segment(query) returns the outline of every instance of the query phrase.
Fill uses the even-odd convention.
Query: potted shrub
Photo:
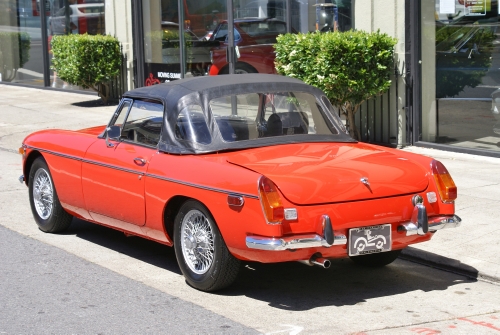
[[[109,89],[106,83],[119,74],[121,63],[121,53],[119,41],[115,38],[107,35],[92,35],[84,34],[82,35],[57,35],[53,37],[51,42],[53,55],[52,64],[52,69],[57,73],[58,77],[72,85],[76,85],[96,91],[106,105],[109,95]]]
[[[277,73],[297,78],[324,91],[332,104],[338,107],[342,114],[346,116],[348,129],[351,136],[356,139],[360,140],[360,133],[356,126],[354,117],[360,106],[366,100],[382,94],[389,89],[391,84],[390,75],[393,68],[393,51],[396,39],[379,32],[370,33],[362,31],[339,32],[295,34],[279,35],[275,44],[276,56],[275,64]]]

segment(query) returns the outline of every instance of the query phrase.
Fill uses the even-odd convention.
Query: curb
[[[408,247],[403,250],[399,258],[405,260],[431,267],[467,277],[471,279],[485,281],[495,283],[500,283],[500,278],[486,274],[469,265],[463,263],[458,260],[446,257],[412,247]]]

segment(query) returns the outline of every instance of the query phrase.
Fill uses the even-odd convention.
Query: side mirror
[[[105,137],[107,147],[114,147],[114,144],[109,142],[109,139],[116,140],[118,140],[119,139],[121,130],[119,126],[114,125],[109,127],[106,130],[106,139]]]

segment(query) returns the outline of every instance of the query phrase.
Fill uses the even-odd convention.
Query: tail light
[[[434,159],[431,163],[432,172],[442,201],[446,203],[453,202],[457,197],[457,188],[451,176],[445,166],[440,162]]]
[[[276,186],[271,180],[264,176],[259,179],[259,190],[260,198],[263,210],[268,223],[273,224],[279,224],[284,218],[284,208],[281,199],[280,195]]]

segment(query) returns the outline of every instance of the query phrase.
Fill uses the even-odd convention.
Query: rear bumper
[[[246,246],[251,249],[274,251],[279,251],[293,249],[297,249],[321,247],[330,247],[334,245],[344,245],[348,242],[346,236],[342,234],[335,234],[331,224],[331,221],[328,215],[323,215],[321,218],[321,223],[323,231],[322,236],[315,234],[299,234],[285,237],[275,238],[256,236],[246,236]]]
[[[316,234],[305,234],[301,235],[296,235],[280,238],[269,238],[257,236],[246,236],[246,244],[248,248],[261,250],[278,251],[293,249],[311,248],[320,247],[329,247],[333,245],[344,245],[347,243],[347,239],[345,235],[335,235],[333,244],[329,245],[325,239],[321,236]]]
[[[443,229],[448,228],[455,228],[461,226],[461,218],[456,215],[450,216],[443,216],[433,217],[428,219],[428,231],[433,232]],[[408,222],[410,223],[403,224],[398,227],[398,231],[406,231],[406,236],[409,236],[418,234],[418,224],[413,222]]]
[[[348,242],[346,236],[342,234],[334,234],[333,239],[328,237],[328,229],[332,230],[330,220],[327,215],[323,215],[324,221],[323,236],[316,234],[301,234],[275,238],[273,237],[251,236],[246,236],[246,246],[251,249],[265,250],[270,251],[281,251],[285,250],[309,248],[326,247],[330,247],[336,245],[344,245]],[[419,235],[424,235],[428,232],[434,232],[441,229],[458,227],[461,223],[461,219],[456,215],[442,216],[433,217],[428,219],[428,230],[419,233],[419,222],[410,222],[398,225],[398,231],[406,231],[406,236]]]

